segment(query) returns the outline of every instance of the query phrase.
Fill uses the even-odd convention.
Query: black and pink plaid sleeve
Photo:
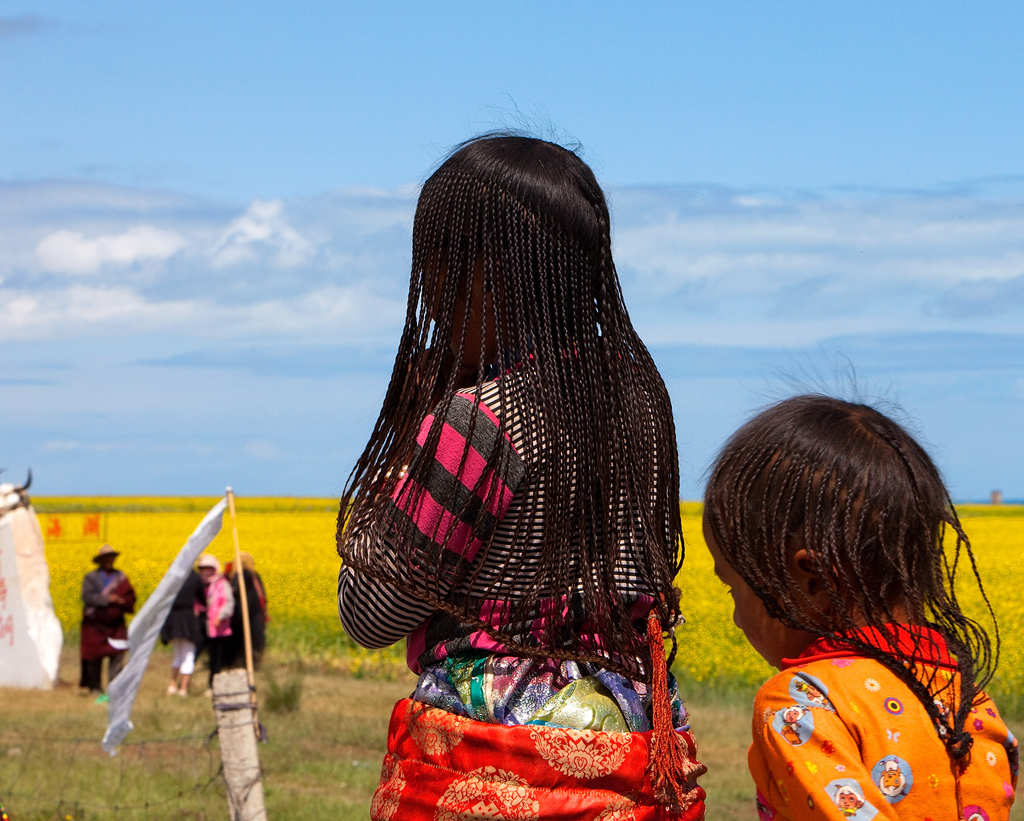
[[[409,561],[431,544],[443,546],[453,565],[460,561],[473,562],[482,544],[491,537],[511,503],[525,473],[525,465],[492,409],[486,403],[475,404],[471,394],[457,394],[452,400],[440,432],[440,439],[421,485],[406,477],[394,491],[392,516],[411,520],[412,544],[397,544],[383,524],[367,527],[352,536],[356,550],[372,551],[377,559],[392,560],[392,571],[399,576],[408,569]],[[429,605],[343,566],[339,578],[339,613],[346,632],[362,646],[385,647],[409,635],[434,611]],[[417,439],[417,448],[423,448],[435,418],[432,413],[423,420]],[[450,586],[441,578],[440,596],[446,596]]]

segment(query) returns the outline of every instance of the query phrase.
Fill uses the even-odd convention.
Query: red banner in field
[[[101,537],[100,528],[101,514],[94,514],[86,516],[82,526],[82,533],[83,537],[92,536],[99,538]]]
[[[69,513],[67,514],[47,514],[39,516],[41,527],[47,543],[83,542],[88,541],[103,542],[107,541],[107,516],[102,513]]]

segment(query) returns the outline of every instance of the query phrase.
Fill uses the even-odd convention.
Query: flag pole
[[[245,579],[245,569],[242,564],[238,534],[234,494],[232,489],[229,485],[226,490],[234,548],[235,571],[238,575],[240,603],[242,614],[243,631],[247,677],[250,694],[250,701],[255,707],[255,683],[250,624]]]

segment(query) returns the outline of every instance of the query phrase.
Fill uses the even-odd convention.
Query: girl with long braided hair
[[[734,596],[734,619],[755,649],[781,672],[762,686],[755,699],[750,761],[761,819],[957,819],[1003,821],[1008,818],[1017,776],[1018,745],[984,691],[994,672],[999,644],[995,620],[979,576],[972,548],[936,467],[921,446],[898,424],[872,407],[809,394],[780,402],[751,419],[728,440],[713,466],[705,496],[704,532],[718,575]],[[965,565],[992,622],[993,638],[961,610],[956,572]]]
[[[338,521],[339,609],[347,634],[366,647],[383,647],[405,638],[409,665],[419,678],[413,697],[396,705],[389,733],[389,750],[373,805],[373,818],[455,818],[478,798],[497,817],[583,819],[621,810],[635,818],[703,818],[703,793],[694,780],[701,771],[661,640],[681,620],[675,578],[682,561],[678,466],[672,412],[665,385],[626,311],[611,252],[609,211],[594,175],[575,153],[551,142],[503,133],[469,140],[452,153],[423,185],[413,224],[412,270],[405,323],[390,383],[376,425],[342,495]]]

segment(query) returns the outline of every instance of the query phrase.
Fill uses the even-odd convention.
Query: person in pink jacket
[[[213,677],[228,665],[230,652],[230,638],[232,634],[231,619],[234,609],[234,598],[229,580],[221,573],[220,562],[212,554],[202,554],[197,563],[197,569],[204,583],[206,592],[206,627],[210,674],[209,683],[212,689]]]

